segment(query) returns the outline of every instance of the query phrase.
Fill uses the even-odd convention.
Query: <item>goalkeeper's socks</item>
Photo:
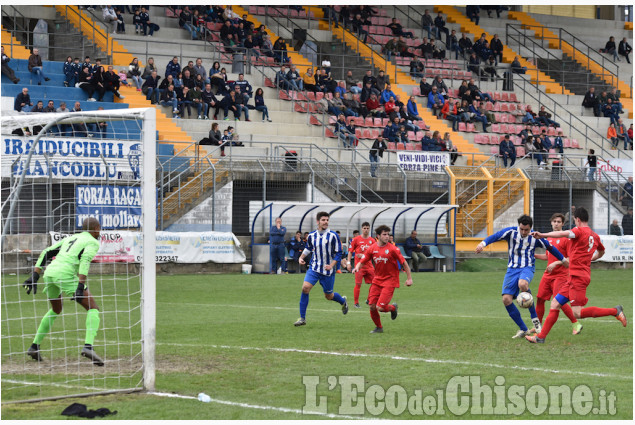
[[[300,317],[304,319],[306,314],[306,312],[309,302],[309,294],[303,292],[301,293],[300,306]]]
[[[561,310],[572,323],[576,323],[578,321],[577,320],[570,305],[569,304],[565,304],[561,306]]]
[[[45,315],[42,320],[37,330],[37,332],[33,342],[33,344],[40,345],[45,336],[49,333],[55,320],[59,316],[51,308]]]
[[[546,338],[546,337],[557,320],[559,315],[560,310],[558,309],[550,309],[550,311],[542,327],[541,333],[537,336],[542,339]]]
[[[99,310],[95,309],[91,309],[87,311],[86,324],[86,334],[85,343],[92,345],[96,336],[98,328],[100,323]]]
[[[510,305],[505,306],[507,310],[509,315],[519,327],[522,330],[526,332],[528,329],[521,317],[519,310],[516,307],[513,303],[508,304]]]
[[[581,318],[593,317],[593,318],[609,316],[617,316],[617,309],[615,308],[588,307],[581,309]]]
[[[543,320],[545,309],[545,302],[547,301],[541,298],[537,298],[536,307],[535,305],[537,316],[542,324]]]
[[[382,326],[380,316],[378,311],[373,309],[371,309],[370,312],[371,317],[377,328],[382,328]]]
[[[359,298],[361,287],[361,282],[358,286],[358,284],[355,284],[354,291],[354,302],[355,304],[359,304]]]
[[[339,303],[343,305],[345,301],[343,297],[338,293],[335,292],[333,295],[333,296],[332,300]]]

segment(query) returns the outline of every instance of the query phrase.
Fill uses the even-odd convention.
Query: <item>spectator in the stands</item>
[[[539,123],[536,119],[537,116],[530,105],[527,105],[523,119],[522,117],[522,122],[528,124],[536,125]]]
[[[215,96],[211,89],[211,83],[206,83],[204,89],[201,93],[201,99],[204,105],[205,110],[207,119],[209,119],[209,115],[212,108],[216,108],[216,111],[214,115],[214,119],[217,119],[217,116],[219,108],[219,102]]]
[[[414,78],[422,78],[424,75],[424,70],[425,68],[423,63],[420,59],[416,58],[413,58],[409,64],[410,68],[410,76]]]
[[[386,26],[391,29],[393,35],[398,36],[402,36],[406,38],[414,38],[413,32],[409,32],[403,31],[403,26],[398,22],[396,18],[392,18],[392,19],[391,23]]]
[[[319,89],[325,93],[330,93],[334,94],[336,86],[337,86],[337,82],[331,78],[330,74],[323,68],[320,70],[320,74],[317,79],[317,84]]]
[[[609,235],[622,236],[622,230],[618,223],[618,219],[613,219],[613,220],[609,228]]]
[[[157,71],[157,69],[154,63],[154,58],[149,56],[146,66],[145,66],[142,75],[141,73],[141,78],[144,82],[146,78],[151,75],[153,71]]]
[[[133,80],[136,86],[137,91],[141,91],[141,88],[143,84],[143,80],[141,76],[141,71],[138,62],[138,58],[135,57],[129,65],[128,68],[127,77]]]
[[[75,137],[93,137],[93,134],[88,132],[89,131],[85,123],[81,122],[72,124],[72,127]],[[81,105],[79,101],[75,101],[74,108],[70,112],[83,112]]]
[[[632,48],[628,42],[626,37],[624,37],[620,42],[618,47],[618,51],[619,55],[621,55],[625,57],[626,61],[630,64],[629,55],[632,51]]]
[[[363,43],[367,43],[368,32],[363,28],[366,24],[362,19],[361,15],[360,14],[356,14],[354,18],[352,19],[351,23],[353,31],[357,34],[357,37],[361,39]]]
[[[512,142],[509,134],[506,134],[502,140],[499,145],[499,154],[503,160],[504,167],[507,167],[507,160],[510,159],[510,167],[514,166],[516,158],[516,148]]]
[[[338,136],[338,138],[341,142],[343,147],[346,149],[352,144],[349,141],[349,137],[351,135],[347,127],[346,119],[344,114],[339,114],[334,126],[334,134]],[[353,136],[354,138],[354,131]]]
[[[118,20],[117,15],[113,7],[111,6],[105,6],[102,10],[102,17],[106,24],[108,24],[112,23],[113,25],[113,34],[117,33],[116,29],[116,25]]]
[[[79,75],[81,71],[81,65],[79,62],[79,58],[72,59],[72,57],[68,56],[66,61],[63,66],[63,72],[65,76],[64,83],[65,87],[74,87],[78,83]]]
[[[342,96],[342,100],[346,108],[347,108],[355,112],[357,116],[361,115],[365,118],[368,114],[366,107],[359,102],[351,92],[347,92]]]
[[[473,103],[469,106],[469,110],[471,117],[472,120],[481,122],[483,126],[483,132],[487,133],[487,129],[488,123],[487,118],[481,111],[479,107],[479,102],[477,101],[473,101]]]
[[[624,150],[628,149],[629,145],[632,145],[632,140],[629,136],[625,126],[623,123],[622,119],[618,119],[618,123],[616,127],[616,135],[617,139],[624,142]]]
[[[142,87],[142,92],[146,95],[146,99],[151,101],[152,104],[155,104],[159,102],[160,95],[159,88],[159,81],[162,77],[158,76],[156,71],[152,71],[151,75],[147,77]]]
[[[418,107],[414,96],[410,96],[410,97],[407,103],[407,111],[411,121],[420,120],[422,119],[418,111]]]
[[[398,135],[399,127],[398,120],[397,118],[397,122],[390,120],[390,121],[386,126],[383,131],[382,136],[387,140],[394,143],[398,141]]]
[[[174,85],[170,83],[167,87],[165,91],[161,93],[160,102],[161,106],[171,106],[172,110],[173,118],[180,118],[178,114],[179,110],[179,106],[176,93],[174,90]]]
[[[219,124],[216,122],[211,124],[211,128],[208,134],[208,138],[204,138],[198,143],[201,145],[208,145],[217,146],[221,145],[221,140],[222,136],[219,129]]]
[[[436,86],[432,86],[432,91],[429,93],[427,107],[432,110],[432,112],[437,118],[440,116],[445,100],[443,96],[439,94]]]
[[[89,69],[89,73],[92,74],[93,70],[93,66],[90,62],[90,57],[88,56],[86,56],[83,63],[81,65],[81,70],[82,72],[84,68],[88,68]]]
[[[462,122],[466,122],[470,121],[470,113],[469,109],[470,105],[471,102],[468,102],[468,100],[463,99],[459,105],[457,101],[457,113],[458,119]],[[453,128],[457,128],[454,125],[453,123],[453,127]]]
[[[547,135],[545,129],[543,129],[541,134],[540,137],[542,144],[545,148],[548,153],[551,148],[552,148],[552,144],[551,141]],[[547,157],[547,156],[548,155],[544,156]]]
[[[86,67],[81,70],[78,81],[79,88],[86,92],[88,96],[88,101],[95,101],[93,95],[97,88],[96,84],[94,84],[93,80],[93,76],[90,72],[90,68]]]
[[[2,46],[1,51],[1,69],[2,75],[6,75],[15,85],[21,80],[16,77],[14,71],[8,64],[11,60],[8,55],[5,54],[4,50],[4,46]]]
[[[623,216],[622,223],[622,228],[625,236],[626,235],[633,235],[633,210],[632,206],[628,208],[627,212],[628,213]]]
[[[207,79],[207,76],[206,71],[203,65],[202,64],[202,58],[197,58],[196,61],[196,63],[193,68],[197,74],[202,76],[205,79]]]
[[[178,57],[174,56],[172,60],[166,65],[165,78],[169,75],[172,75],[175,79],[181,71],[181,67],[178,61]]]
[[[434,79],[433,78],[432,87],[436,87],[438,93],[446,98],[448,97],[448,87],[443,80],[444,79],[440,76],[442,75],[437,75]]]
[[[275,60],[279,63],[286,63],[290,62],[287,51],[287,46],[285,40],[280,36],[276,41],[273,46],[273,52]]]
[[[366,107],[370,115],[377,118],[381,118],[385,117],[385,113],[383,108],[379,102],[376,94],[371,92],[370,97],[366,101]]]
[[[159,30],[159,25],[156,24],[150,21],[149,15],[145,7],[141,7],[141,11],[139,15],[139,19],[141,23],[143,30],[143,36],[153,36],[154,32]],[[149,33],[147,32],[149,28]]]
[[[385,88],[381,93],[381,97],[380,101],[382,104],[386,102],[390,99],[390,97],[396,98],[396,94],[392,91],[392,87],[390,83],[385,84]],[[384,71],[380,71],[380,75],[382,72]]]
[[[291,64],[289,70],[286,75],[286,79],[290,85],[292,90],[303,91],[303,81],[299,73],[296,68],[296,64]]]
[[[466,55],[471,55],[473,51],[473,44],[471,40],[467,37],[465,33],[462,33],[462,35],[458,42],[461,53],[465,59]]]
[[[613,59],[617,61],[620,61],[617,50],[617,47],[615,42],[615,38],[612,36],[610,36],[609,41],[607,41],[603,52],[606,53],[613,55]]]
[[[240,16],[236,13],[233,10],[232,6],[230,5],[225,7],[222,17],[226,20],[230,20],[232,23],[236,23],[237,24],[240,20]]]
[[[337,116],[343,113],[346,117],[353,116],[355,117],[359,115],[351,109],[345,106],[339,92],[335,92],[333,99],[328,100],[329,106],[329,112],[333,115]]]
[[[234,102],[236,107],[237,107],[238,113],[237,119],[240,120],[240,116],[241,112],[244,112],[245,121],[250,122],[249,115],[249,108],[247,107],[249,96],[244,93],[242,93],[240,87],[236,86],[234,89],[235,93],[235,98]]]
[[[493,112],[486,110],[484,106],[486,104],[483,102],[479,102],[479,106],[478,109],[481,114],[485,116],[488,122],[488,125],[496,122],[495,118],[495,114]]]
[[[489,101],[493,103],[496,103],[488,93],[484,92],[483,93],[475,83],[474,79],[473,78],[469,80],[468,87],[470,89],[472,96],[474,100],[485,101]]]
[[[511,69],[512,73],[521,74],[525,74],[527,70],[527,67],[522,67],[518,56],[516,56],[511,64]]]
[[[287,79],[287,70],[285,65],[281,65],[280,70],[276,73],[275,82],[276,86],[284,90],[289,90],[292,88],[291,87]]]
[[[108,71],[104,75],[104,90],[113,92],[114,95],[121,99],[125,99],[125,97],[119,93],[120,83],[120,78],[118,74],[114,70],[112,65],[108,65]],[[100,101],[102,99],[97,99]]]
[[[266,121],[271,122],[271,120],[269,117],[268,109],[264,102],[264,93],[262,88],[258,88],[255,93],[254,98],[255,106],[255,110],[256,110],[262,113],[262,120],[264,123],[266,119]]]
[[[241,93],[246,94],[250,99],[253,93],[253,88],[245,78],[243,73],[239,73],[238,80],[234,82],[234,87],[239,87],[241,92]]]
[[[448,47],[451,51],[455,52],[455,59],[459,60],[458,59],[459,53],[463,51],[462,50],[459,44],[458,38],[457,38],[455,30],[452,30],[449,36],[448,41]]]
[[[536,160],[539,167],[539,169],[543,169],[543,166],[547,165],[546,161],[546,157],[548,152],[545,146],[544,146],[540,137],[536,137],[533,139],[534,151],[533,156]]]
[[[43,112],[47,113],[56,112],[56,109],[54,105],[54,101],[53,100],[49,100],[47,106],[45,107],[44,108]]]
[[[362,89],[360,96],[360,100],[361,102],[365,102],[369,99],[371,94],[375,94],[376,97],[380,95],[381,94],[376,88],[372,87],[371,82],[367,81]]]
[[[371,74],[373,73],[372,72],[369,68],[362,80],[363,84],[363,87],[365,87],[367,82],[370,82],[372,87],[376,88],[377,84],[377,80],[375,76]]]
[[[424,151],[429,151],[433,150],[432,146],[434,142],[433,143],[432,135],[430,131],[426,131],[423,136],[421,140],[421,149]]]
[[[28,70],[38,78],[38,85],[41,85],[42,79],[49,82],[50,78],[46,77],[43,71],[42,59],[39,53],[39,49],[35,48],[34,47],[33,52],[29,57],[28,62]]]
[[[421,52],[421,56],[426,59],[432,59],[433,57],[433,53],[434,45],[430,44],[427,37],[423,37],[422,42],[420,45],[416,46],[415,50],[420,50]]]
[[[596,117],[600,117],[600,105],[598,97],[595,93],[595,88],[591,86],[583,98],[582,106],[588,108],[592,108]]]
[[[420,82],[420,92],[422,96],[427,97],[430,92],[431,92],[432,88],[431,84],[426,82],[426,78],[424,77],[423,76]]]
[[[444,105],[441,111],[441,117],[448,120],[452,121],[452,130],[457,132],[457,127],[459,119],[458,114],[456,103],[453,99],[449,99]]]
[[[429,150],[436,151],[441,151],[445,150],[445,143],[441,137],[441,135],[439,131],[434,131],[432,138],[432,142]]]
[[[380,70],[375,80],[375,87],[379,92],[383,92],[390,83],[390,79],[388,75],[386,75],[384,71]]]
[[[190,93],[190,89],[184,85],[182,93],[177,93],[177,97],[179,108],[181,118],[185,118],[185,112],[187,109],[188,117],[191,117],[191,113],[192,97],[189,93]]]
[[[494,35],[490,42],[489,48],[491,49],[492,53],[497,61],[498,62],[502,62],[502,59],[503,45],[502,41],[499,39],[498,34],[494,34]]]
[[[435,24],[434,26],[434,21],[428,9],[424,9],[424,13],[422,16],[422,28],[426,30],[427,30],[427,37],[430,37],[432,31],[437,37],[437,32]]]
[[[459,155],[457,147],[453,145],[453,143],[451,140],[449,131],[444,133],[443,142],[446,148],[442,149],[442,150],[450,152],[450,159],[451,165],[455,165],[456,160],[457,160]]]
[[[29,111],[32,113],[43,113],[44,111],[43,101],[39,100],[40,101],[37,101],[35,106]]]
[[[201,92],[200,86],[196,85],[193,89],[188,92],[189,99],[191,100],[191,104],[197,108],[197,119],[207,119],[207,105],[202,102]]]
[[[351,92],[355,94],[360,94],[362,90],[363,89],[358,86],[358,80],[353,77],[353,74],[351,70],[348,70],[345,79],[347,89]]]
[[[614,123],[610,123],[610,124],[607,130],[607,138],[611,143],[611,150],[616,150],[618,145],[619,139],[618,141],[615,125]]]
[[[318,91],[317,88],[315,79],[312,67],[308,67],[306,72],[304,73],[302,78],[303,80],[303,85],[305,89],[305,90],[314,92],[314,93]]]
[[[622,186],[620,195],[619,200],[623,206],[628,207],[633,207],[633,176],[629,176],[627,182]]]
[[[388,116],[391,121],[396,117],[399,117],[398,110],[398,109],[395,103],[395,98],[391,96],[389,100],[388,101],[384,103],[384,108],[385,112]]]
[[[343,95],[347,92],[346,85],[344,81],[340,81],[337,86],[335,90],[335,92],[339,93],[340,97],[343,98]]]
[[[618,95],[617,89],[613,87],[614,88],[611,88],[610,92],[606,94],[606,99],[611,99],[612,103],[612,104],[617,106],[617,113],[620,114],[624,112],[623,109],[622,102],[621,104],[619,93]]]
[[[393,38],[389,40],[388,40],[382,49],[382,52],[386,54],[386,58],[389,62],[390,61],[392,57],[392,55],[396,55],[398,52],[398,40],[397,38]]]
[[[140,9],[136,9],[133,16],[133,21],[132,21],[135,27],[135,32],[136,34],[140,34],[143,30],[143,23],[141,19],[140,13]]]
[[[415,57],[415,55],[408,50],[409,48],[403,36],[399,36],[399,38],[397,41],[397,51],[399,56],[402,57]]]
[[[498,74],[496,70],[497,63],[493,55],[490,55],[484,65],[484,72],[490,75],[490,80],[493,82],[497,81],[496,80],[502,78]]]
[[[587,157],[587,161],[584,166],[588,165],[589,167],[587,175],[588,181],[595,181],[595,173],[597,169],[597,157],[594,153],[594,149],[589,149],[588,155]]]
[[[180,73],[177,75],[177,79],[181,80],[182,82],[183,87],[187,87],[191,90],[193,89],[196,84],[196,82],[189,69],[186,68],[184,72]]]
[[[489,46],[489,42],[485,41],[483,45],[481,47],[479,51],[480,58],[481,60],[486,62],[492,55],[493,57],[493,52],[491,48]]]
[[[445,26],[446,24],[445,19],[444,21],[442,12],[438,12],[438,14],[434,21],[435,26],[437,29],[437,38],[441,39],[440,38],[442,32],[446,34],[446,46],[448,43],[449,31],[447,27]]]
[[[474,24],[478,26],[479,25],[480,15],[480,6],[476,5],[467,5],[466,8],[466,14],[470,20],[474,22]]]
[[[604,117],[609,117],[611,122],[611,123],[616,124],[619,117],[618,112],[619,108],[617,105],[613,104],[611,99],[609,98],[606,103],[602,106],[602,111],[604,115]]]
[[[487,77],[487,74],[485,72],[481,67],[481,62],[480,58],[475,54],[477,53],[473,51],[471,55],[470,56],[468,63],[468,70],[477,75],[479,75],[482,77]]]
[[[557,153],[562,154],[564,149],[563,135],[562,131],[559,131],[557,136],[554,139],[554,144],[553,146]]]
[[[541,106],[539,111],[538,114],[537,121],[545,125],[546,126],[552,126],[556,128],[560,127],[560,124],[551,119],[552,115],[547,111],[546,110],[545,106]]]
[[[125,23],[123,15],[121,11],[117,10],[115,10],[117,19],[116,29],[117,33],[121,34],[125,34]]]

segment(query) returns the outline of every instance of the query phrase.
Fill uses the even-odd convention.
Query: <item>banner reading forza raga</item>
[[[138,179],[140,171],[140,144],[136,142],[114,140],[108,141],[96,141],[88,139],[66,138],[42,138],[38,144],[34,152],[26,174],[27,178],[49,177],[49,172],[54,179],[88,180],[111,179]],[[15,136],[2,138],[2,162],[1,177],[17,176],[22,173],[26,165],[26,160],[35,138]]]
[[[398,164],[404,171],[413,171],[429,173],[444,173],[444,167],[450,165],[450,160],[449,153],[418,151],[397,151]]]
[[[238,240],[232,232],[156,232],[156,241],[155,262],[160,263],[172,262],[177,263],[204,263],[208,262],[223,263],[243,263],[246,258]],[[100,249],[94,261],[107,263],[118,262],[140,262],[141,258],[143,241],[140,232],[124,231],[104,231],[100,235]],[[53,243],[70,235],[50,232]]]

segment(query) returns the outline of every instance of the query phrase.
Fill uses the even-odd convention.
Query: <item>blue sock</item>
[[[338,302],[338,303],[343,305],[344,303],[344,298],[338,293],[334,293],[333,296],[332,301]]]
[[[509,315],[519,327],[522,331],[527,331],[528,329],[521,317],[520,313],[516,307],[513,303],[508,304],[506,307]]]
[[[306,312],[309,302],[309,295],[303,292],[301,293],[300,304],[300,314],[301,318],[305,319]]]
[[[535,305],[532,304],[531,308],[530,306],[529,309],[530,315],[532,319],[533,319],[537,318],[537,314],[536,312]],[[527,292],[531,294],[531,290],[527,289],[529,290]]]

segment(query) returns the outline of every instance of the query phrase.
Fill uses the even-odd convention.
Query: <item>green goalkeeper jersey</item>
[[[42,268],[50,258],[55,257],[55,258],[46,269],[45,276],[54,274],[59,277],[65,277],[72,278],[80,274],[87,275],[92,260],[98,252],[100,246],[99,241],[94,238],[89,232],[84,232],[70,236],[61,240],[55,244],[47,248],[41,253],[35,266],[36,267]]]

